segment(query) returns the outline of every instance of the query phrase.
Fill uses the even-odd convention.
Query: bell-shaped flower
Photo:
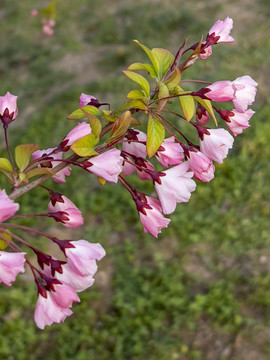
[[[188,161],[180,164],[162,172],[160,178],[159,176],[159,181],[155,181],[155,188],[157,192],[162,208],[164,214],[168,214],[172,213],[175,209],[177,203],[188,202],[190,198],[191,194],[196,188],[196,182],[192,179],[193,173],[189,171],[189,166]]]
[[[207,129],[208,135],[206,132],[203,136],[203,140],[200,138],[200,151],[210,159],[215,161],[220,164],[223,164],[223,159],[227,156],[229,149],[231,149],[233,145],[234,139],[229,132],[224,129],[220,128],[221,129]]]
[[[10,122],[11,122],[18,116],[17,99],[18,97],[13,95],[8,92],[3,96],[0,96],[0,118],[4,126],[8,126]]]
[[[239,112],[234,109],[231,111],[229,111],[230,115],[228,116],[228,120],[226,120],[226,123],[229,129],[232,133],[235,137],[236,136],[242,133],[244,129],[250,127],[249,122],[250,118],[252,117],[255,112],[253,110],[249,109],[244,112]]]
[[[205,90],[207,90],[206,94],[205,92],[205,97],[208,99],[218,102],[224,102],[233,100],[235,97],[235,90],[231,81],[218,81],[206,87]]]
[[[65,248],[65,254],[68,260],[69,267],[78,274],[82,276],[92,276],[97,272],[97,267],[96,260],[100,260],[106,255],[104,248],[98,243],[91,243],[87,241],[83,240],[76,241],[69,241],[74,246]]]
[[[194,148],[193,148],[187,151],[187,161],[189,165],[190,170],[193,171],[194,175],[195,178],[202,182],[208,182],[214,178],[214,174],[215,168],[211,160],[205,155],[201,152]]]
[[[123,159],[121,155],[121,151],[117,149],[111,149],[99,155],[91,157],[90,159],[83,162],[84,169],[110,182],[117,183],[119,174],[122,172],[123,164]]]
[[[18,273],[24,273],[25,269],[24,268],[25,256],[26,254],[22,252],[17,253],[13,253],[4,251],[0,251],[0,282],[4,283],[7,286],[11,286],[11,282],[14,282]]]
[[[234,104],[236,110],[240,112],[244,112],[247,108],[247,107],[253,103],[255,98],[257,89],[256,88],[258,84],[257,82],[253,80],[250,76],[247,75],[245,76],[240,77],[233,81],[233,88],[235,92],[235,96],[233,100],[233,104]]]
[[[142,158],[137,158],[135,161],[136,165],[139,165],[140,167],[141,168],[136,167],[138,177],[142,180],[151,180],[152,178],[150,174],[146,171],[145,170],[155,171],[155,169],[154,167],[149,161]]]
[[[81,211],[77,208],[73,202],[63,195],[53,192],[51,195],[51,200],[48,205],[49,215],[59,222],[62,222],[65,227],[70,228],[76,228],[84,224],[83,218],[81,214]]]
[[[9,198],[5,190],[0,191],[0,223],[3,222],[13,216],[19,209],[19,204],[14,203],[14,201]]]
[[[145,159],[147,154],[146,149],[146,145],[147,135],[143,132],[139,130],[135,129],[129,129],[128,133],[124,139],[123,146],[123,151],[124,151],[137,157],[140,157]]]
[[[81,122],[81,123],[74,127],[66,136],[62,141],[59,147],[62,150],[67,151],[75,142],[84,137],[91,134],[91,129],[90,125],[85,122]]]
[[[62,265],[62,273],[55,273],[55,278],[66,284],[70,285],[76,292],[80,292],[83,291],[93,285],[94,281],[93,275],[82,275],[67,262],[66,264]]]
[[[137,206],[137,208],[139,213],[140,219],[143,225],[143,229],[145,233],[149,233],[156,237],[157,237],[163,228],[166,228],[171,220],[164,217],[161,211],[162,211],[160,201],[148,196],[145,196],[145,204],[144,202],[140,202],[140,206]]]
[[[44,329],[44,327],[53,323],[59,323],[65,321],[66,317],[72,314],[71,308],[73,302],[81,302],[75,291],[72,287],[64,283],[55,284],[51,290],[39,294],[35,310],[34,319],[37,325],[40,329]]]
[[[175,142],[175,138],[176,137],[172,136],[163,141],[161,145],[157,151],[155,155],[158,161],[164,168],[168,168],[169,165],[179,165],[182,161],[184,156],[183,155],[183,149],[179,143]]]
[[[216,21],[214,25],[211,28],[208,33],[208,36],[212,35],[213,36],[214,34],[215,39],[215,43],[228,42],[232,42],[234,41],[233,37],[232,37],[229,35],[231,30],[233,27],[233,20],[230,18],[228,17],[224,19],[226,20],[221,21],[221,20]],[[215,38],[218,37],[218,39]]]
[[[81,93],[80,97],[79,101],[80,99],[80,108],[85,107],[83,106],[90,105],[95,106],[95,105],[98,100],[93,96],[83,93]]]
[[[47,148],[49,149],[42,150],[38,150],[32,154],[32,157],[36,160],[40,159],[40,158],[45,156],[48,155],[46,158],[46,163],[42,162],[43,163],[38,166],[41,167],[47,167],[51,169],[55,167],[61,163],[60,161],[53,161],[53,159],[57,160],[61,160],[63,156],[63,152],[59,152],[51,154],[57,148]],[[51,177],[56,183],[65,183],[66,181],[65,176],[70,176],[71,170],[70,166],[66,166],[66,167],[59,171]]]

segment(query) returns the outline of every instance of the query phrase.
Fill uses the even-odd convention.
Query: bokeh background
[[[49,233],[65,238],[78,239],[83,238],[93,242],[99,242],[106,248],[107,256],[100,263],[94,286],[81,294],[81,303],[73,306],[74,315],[61,324],[56,324],[42,331],[38,330],[32,320],[36,298],[36,289],[28,271],[10,288],[0,284],[0,360],[37,360],[41,359],[88,360],[241,360],[266,360],[270,358],[270,164],[270,109],[269,98],[270,9],[268,0],[191,1],[177,0],[112,0],[65,0],[60,3],[54,37],[50,38],[43,34],[38,20],[30,16],[30,10],[47,4],[31,0],[2,0],[0,4],[0,63],[1,95],[8,91],[19,96],[19,116],[11,127],[12,144],[38,142],[42,148],[52,147],[75,125],[64,118],[77,107],[80,93],[84,91],[116,106],[122,103],[131,83],[120,73],[132,62],[147,58],[131,41],[137,39],[150,47],[165,47],[175,53],[187,35],[191,35],[190,43],[195,42],[208,31],[215,21],[229,16],[234,19],[233,44],[221,44],[213,48],[213,55],[205,61],[200,61],[184,74],[185,78],[204,79],[208,81],[229,80],[248,74],[259,83],[251,128],[235,139],[235,145],[223,165],[216,166],[216,178],[209,184],[200,183],[188,204],[180,204],[171,216],[171,224],[158,239],[144,234],[133,203],[119,185],[107,184],[102,188],[93,177],[74,170],[67,183],[55,188],[71,198],[83,212],[85,217],[85,228],[75,231],[68,231],[50,221],[25,220],[24,224],[47,229]],[[46,212],[47,193],[36,189],[20,199],[23,212]],[[46,249],[44,239],[25,236],[26,240],[31,241]],[[0,133],[0,155],[4,156],[3,138]],[[151,191],[151,185],[145,184],[145,191]],[[0,174],[0,185],[5,183]]]

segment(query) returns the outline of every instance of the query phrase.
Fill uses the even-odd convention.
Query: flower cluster
[[[69,115],[68,120],[79,121],[55,147],[41,150],[37,144],[24,144],[16,146],[14,160],[9,147],[7,133],[8,127],[18,114],[17,97],[8,93],[0,98],[0,119],[3,126],[8,158],[0,158],[0,170],[12,185],[12,190],[8,195],[5,189],[0,192],[0,281],[9,287],[18,274],[24,272],[25,262],[30,267],[38,290],[38,299],[34,316],[37,326],[42,329],[47,325],[64,321],[71,313],[72,302],[80,302],[78,294],[93,285],[98,261],[104,257],[105,251],[99,243],[90,243],[84,240],[59,239],[32,228],[9,222],[10,218],[18,221],[21,217],[32,216],[46,217],[64,227],[74,229],[84,224],[83,214],[71,200],[62,194],[41,184],[49,178],[60,184],[66,182],[74,166],[93,175],[102,186],[107,182],[120,183],[130,194],[135,204],[144,232],[156,237],[170,223],[170,219],[164,216],[173,213],[177,204],[188,202],[198,182],[208,182],[214,178],[215,163],[222,164],[233,144],[234,138],[249,126],[249,120],[255,112],[249,108],[255,99],[257,83],[249,76],[242,76],[232,81],[225,80],[212,83],[200,80],[182,80],[184,72],[198,60],[204,60],[212,54],[212,47],[218,43],[235,41],[230,35],[233,23],[230,18],[214,23],[205,40],[186,48],[186,39],[175,56],[165,49],[149,49],[136,41],[148,56],[150,63],[133,63],[123,73],[141,88],[132,90],[127,94],[127,101],[118,109],[112,110],[110,104],[100,101],[92,95],[82,93],[79,100],[79,108]],[[15,200],[37,186],[48,195],[48,204],[43,214],[17,214],[19,207]],[[26,231],[45,238],[57,245],[61,256],[57,258],[43,252],[13,232]],[[152,181],[153,187],[151,194],[144,194],[131,185],[135,175],[142,181]],[[192,140],[178,128],[176,118],[195,131],[197,138]],[[205,85],[195,91],[182,88],[190,83]],[[36,255],[38,265],[33,265],[27,257],[31,251]],[[154,85],[139,73],[144,70],[154,81]],[[147,116],[147,130],[137,128]],[[218,126],[217,116],[229,130]],[[231,103],[224,110],[218,103]],[[180,113],[175,111],[173,106],[178,106]],[[44,26],[55,26],[44,22]],[[23,253],[18,244],[23,245]],[[211,129],[211,120],[215,126]]]

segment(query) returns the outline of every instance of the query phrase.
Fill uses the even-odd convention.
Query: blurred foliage
[[[74,315],[61,324],[39,331],[32,320],[36,295],[35,285],[24,275],[10,288],[1,285],[0,322],[0,360],[36,360],[41,359],[92,360],[151,360],[208,359],[216,338],[225,346],[224,339],[229,338],[229,347],[235,347],[234,359],[243,358],[235,340],[240,333],[257,347],[253,332],[259,324],[261,329],[269,329],[270,311],[269,293],[270,231],[269,219],[270,137],[270,105],[267,99],[267,80],[269,76],[269,33],[266,0],[260,0],[256,7],[241,0],[226,3],[216,2],[171,0],[167,3],[156,1],[110,1],[68,0],[62,2],[56,20],[55,36],[48,38],[42,34],[39,22],[30,16],[30,11],[38,5],[32,0],[2,1],[0,30],[1,42],[0,53],[1,95],[8,91],[19,96],[20,115],[12,126],[12,142],[38,142],[42,148],[52,147],[74,124],[64,118],[78,107],[78,99],[81,92],[93,94],[102,101],[110,101],[114,105],[120,104],[130,83],[120,74],[131,62],[146,58],[132,43],[132,39],[138,39],[150,47],[163,47],[175,52],[186,36],[191,35],[191,42],[197,41],[217,20],[230,16],[234,18],[235,28],[232,33],[237,42],[233,44],[221,44],[213,48],[213,55],[206,61],[197,62],[183,77],[214,81],[234,78],[248,74],[259,82],[259,89],[251,128],[235,140],[235,146],[223,165],[216,165],[216,178],[209,184],[199,184],[189,203],[179,205],[168,228],[157,240],[144,234],[132,201],[119,185],[107,184],[102,188],[92,176],[74,170],[68,182],[54,187],[69,196],[83,211],[87,223],[80,236],[90,241],[103,243],[108,256],[100,263],[95,285],[80,295],[82,303],[74,306]],[[46,211],[47,192],[35,189],[20,199],[24,213]],[[197,338],[202,334],[202,324],[207,325],[211,351],[207,348],[209,340],[200,343]],[[269,342],[265,341],[257,357],[263,360],[269,353]],[[27,219],[25,225],[49,227],[53,222],[40,222]],[[151,184],[146,182],[143,190],[151,192]],[[42,247],[46,246],[41,239],[36,239]]]

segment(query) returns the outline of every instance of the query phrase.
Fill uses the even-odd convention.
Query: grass
[[[268,21],[265,2],[259,2],[256,7],[245,6],[243,1],[211,4],[196,0],[191,5],[186,2],[171,1],[169,6],[152,2],[95,2],[70,0],[63,2],[58,16],[55,36],[50,39],[43,37],[35,20],[29,17],[29,11],[37,5],[31,0],[20,2],[4,2],[1,24],[1,94],[7,91],[19,95],[20,116],[12,126],[12,142],[37,142],[44,148],[55,145],[55,139],[64,136],[73,125],[64,118],[77,107],[80,93],[86,92],[117,105],[123,101],[123,89],[128,90],[130,83],[119,73],[133,61],[146,58],[131,42],[135,38],[149,46],[166,47],[174,51],[189,33],[194,42],[210,28],[216,19],[235,15],[234,6],[243,7],[243,14],[238,12],[234,19],[236,44],[219,44],[207,61],[198,63],[185,76],[210,80],[231,79],[248,74],[260,82],[254,118],[250,129],[236,139],[234,148],[222,166],[216,166],[216,177],[210,184],[200,184],[188,204],[180,204],[172,216],[170,225],[157,240],[143,233],[134,205],[127,194],[118,185],[108,184],[101,188],[92,177],[74,171],[69,182],[55,188],[69,196],[82,209],[86,220],[85,228],[75,236],[102,243],[108,254],[100,264],[95,285],[80,295],[82,302],[74,307],[74,315],[61,324],[39,331],[35,326],[32,318],[37,289],[27,276],[22,276],[11,289],[1,285],[0,323],[0,360],[14,360],[64,359],[69,360],[147,360],[225,359],[254,359],[244,350],[250,346],[259,360],[267,359],[269,352],[269,341],[260,339],[260,334],[269,330],[269,244],[269,177],[270,105],[267,99],[266,82],[269,75],[269,38],[266,25]],[[82,60],[89,56],[89,61],[99,74],[99,79],[91,80],[91,69],[87,69],[89,80],[81,80],[77,73],[72,71],[72,62],[62,62],[67,54]],[[19,200],[25,212],[44,212],[46,208],[46,194],[37,189]],[[85,55],[85,50],[90,43],[93,52],[99,51],[99,59],[92,63],[91,53]],[[51,222],[45,224],[35,222],[35,226],[48,226],[50,231],[56,231]],[[146,191],[150,191],[150,185],[146,184]],[[242,346],[237,345],[241,336]],[[41,239],[35,239],[43,246]]]

